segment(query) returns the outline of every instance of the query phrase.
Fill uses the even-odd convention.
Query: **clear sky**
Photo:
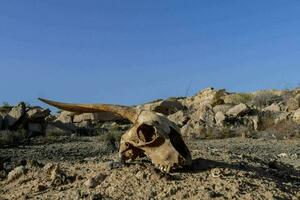
[[[41,97],[70,102],[94,102],[128,104],[137,104],[160,98],[176,96],[192,95],[204,87],[225,88],[230,91],[250,91],[273,88],[280,89],[298,86],[300,82],[300,0],[197,0],[192,1],[162,0],[89,0],[85,1],[65,0],[0,0],[0,103],[7,102],[14,104],[21,100],[36,105],[44,105],[35,99]]]

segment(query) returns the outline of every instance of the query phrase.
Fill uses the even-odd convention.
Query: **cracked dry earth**
[[[11,161],[7,163],[21,162],[23,166],[15,168],[5,179],[0,182],[0,199],[108,199],[296,199],[300,199],[300,139],[282,140],[269,140],[236,138],[217,140],[200,140],[186,141],[193,155],[193,163],[191,167],[183,169],[167,174],[163,174],[153,167],[150,162],[146,160],[124,165],[113,161],[117,160],[118,154],[110,145],[99,141],[94,137],[80,138],[73,141],[62,141],[51,144],[32,145],[16,148],[0,149],[0,156],[4,160]]]

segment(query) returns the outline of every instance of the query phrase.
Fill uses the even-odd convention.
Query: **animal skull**
[[[50,100],[40,99],[42,101],[46,103],[65,110],[82,113],[85,112],[92,112],[107,111],[116,113],[130,120],[134,125],[121,137],[119,153],[121,160],[125,161],[147,156],[155,166],[157,166],[162,171],[168,172],[171,170],[182,166],[191,164],[191,155],[189,150],[183,140],[181,136],[179,128],[165,116],[159,113],[134,108],[125,106],[102,104],[69,104],[51,101]]]
[[[191,165],[191,157],[190,153],[181,136],[178,127],[174,123],[170,121],[163,115],[159,113],[155,113],[150,111],[141,110],[139,115],[136,121],[131,128],[122,136],[120,144],[120,149],[119,151],[121,160],[125,160],[134,159],[143,156],[147,156],[151,160],[154,165],[158,167],[163,171],[169,172],[170,170],[175,168],[179,166],[187,165]]]

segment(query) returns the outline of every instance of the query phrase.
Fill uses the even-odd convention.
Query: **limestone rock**
[[[260,121],[258,116],[254,115],[256,116],[251,116],[250,119],[252,123],[253,127],[253,128],[256,132],[259,128]]]
[[[230,94],[223,97],[224,103],[227,104],[237,104],[250,102],[252,100],[253,96],[252,94],[244,93],[232,93],[234,94]]]
[[[204,105],[209,105],[214,106],[219,104],[223,104],[224,102],[222,98],[224,96],[228,94],[224,91],[226,90],[214,90],[214,88],[207,88],[203,90],[199,92],[199,93],[192,97],[187,98],[184,100],[184,104],[190,109],[197,109],[197,107],[200,107]]]
[[[58,116],[56,120],[57,121],[61,121],[61,122],[66,124],[71,123],[73,123],[73,118],[75,114],[73,112],[65,111],[61,111],[61,112]]]
[[[159,101],[151,103],[148,103],[141,106],[142,109],[149,110],[164,114],[165,115],[169,115],[174,113],[178,111],[183,109],[184,108],[181,102],[175,99],[166,99],[168,100]]]
[[[85,113],[78,115],[74,115],[73,120],[74,123],[80,123],[84,121],[97,122],[111,121],[120,120],[123,118],[119,116],[109,112],[99,112],[97,113]]]
[[[102,182],[103,182],[108,175],[103,173],[101,173],[97,174],[97,175],[90,178],[84,183],[88,188],[94,188]]]
[[[20,103],[11,109],[9,113],[5,116],[4,120],[5,122],[5,126],[9,128],[12,127],[24,116],[25,112],[25,104],[26,103],[22,102]]]
[[[201,136],[206,130],[204,126],[199,123],[192,120],[190,120],[181,128],[181,132],[184,137],[198,138],[201,137]]]
[[[287,104],[288,110],[293,111],[293,110],[297,110],[299,107],[299,100],[295,98],[290,98],[287,102]]]
[[[281,110],[280,106],[276,103],[275,103],[271,104],[271,105],[264,108],[263,111],[278,112],[282,111]]]
[[[246,114],[250,111],[250,108],[245,104],[241,103],[229,109],[226,113],[226,115],[235,116],[242,116]]]
[[[41,119],[43,120],[50,115],[50,110],[48,109],[43,109],[39,107],[33,107],[29,109],[26,113],[27,114],[27,118],[29,121],[33,121]]]
[[[223,126],[226,119],[226,117],[224,113],[220,111],[218,111],[215,115],[215,120],[217,125],[222,126]]]
[[[172,121],[177,124],[177,125],[182,126],[189,120],[189,118],[186,113],[182,112],[184,111],[179,111],[177,112],[172,114],[168,116],[168,119]]]
[[[289,112],[281,112],[277,113],[274,117],[274,124],[278,124],[279,122],[287,120],[289,118],[290,114]]]
[[[214,118],[215,116],[211,106],[209,105],[204,105],[197,110],[191,115],[191,119],[192,119],[197,122],[199,122],[201,121],[206,123],[207,125],[212,126],[214,123]]]
[[[220,111],[221,112],[225,113],[233,106],[229,104],[220,104],[222,105],[217,105],[213,107],[214,114],[215,113],[216,113]]]
[[[10,172],[9,173],[7,179],[8,182],[10,182],[17,179],[25,173],[25,167],[23,166],[19,166],[17,167]]]
[[[293,119],[292,117],[293,121],[294,121],[299,124],[300,124],[300,108],[296,110],[293,115]]]

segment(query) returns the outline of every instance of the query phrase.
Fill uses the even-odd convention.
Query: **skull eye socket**
[[[154,127],[146,124],[143,124],[139,126],[137,130],[137,134],[139,139],[140,140],[145,143],[151,142],[151,141],[155,140],[156,136],[156,135]]]

